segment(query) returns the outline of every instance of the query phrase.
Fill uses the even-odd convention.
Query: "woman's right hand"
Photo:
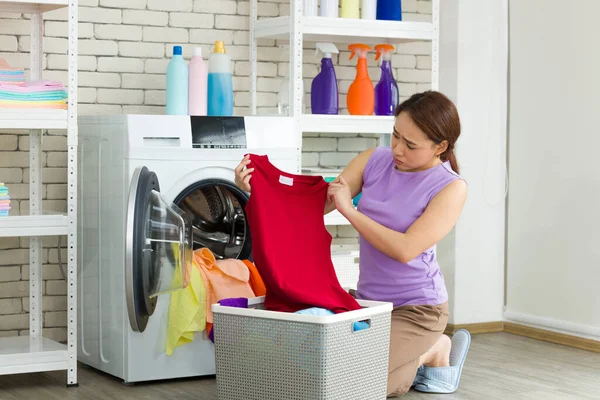
[[[250,162],[249,156],[247,154],[240,163],[235,169],[235,184],[241,189],[247,192],[251,192],[251,187],[249,182],[252,176],[251,174],[254,170],[254,168],[246,168]]]

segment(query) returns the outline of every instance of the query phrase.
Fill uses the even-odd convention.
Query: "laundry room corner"
[[[600,59],[593,50],[600,31],[596,0],[123,0],[0,0],[0,400],[39,399],[366,400],[401,399],[600,399],[600,295],[594,290],[599,274],[596,150],[598,114],[593,112]]]

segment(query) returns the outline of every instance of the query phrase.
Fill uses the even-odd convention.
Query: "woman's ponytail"
[[[450,148],[445,152],[443,153],[441,157],[442,161],[449,161],[452,169],[456,174],[459,174],[459,168],[456,157],[452,148]]]

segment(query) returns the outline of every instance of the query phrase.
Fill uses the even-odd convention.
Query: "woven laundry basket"
[[[263,309],[264,296],[249,300],[249,309],[213,305],[217,386],[219,400],[343,400],[347,399],[376,400],[386,399],[388,368],[390,329],[392,304],[358,300],[363,309],[329,316],[317,316],[269,311]],[[368,321],[368,329],[354,331],[355,321]]]

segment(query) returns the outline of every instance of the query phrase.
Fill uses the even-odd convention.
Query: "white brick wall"
[[[79,0],[79,113],[84,114],[138,113],[164,113],[165,95],[165,72],[174,44],[182,45],[185,57],[189,59],[194,46],[201,46],[206,56],[215,40],[223,40],[233,61],[235,113],[242,116],[249,112],[249,69],[248,56],[249,2],[230,0]],[[29,285],[28,238],[0,238],[0,336],[28,335]],[[0,135],[0,182],[6,182],[13,199],[13,214],[29,211],[29,137],[25,131],[2,131]],[[56,340],[66,340],[66,288],[58,264],[57,237],[43,238],[43,289],[44,334]],[[377,144],[377,139],[369,136],[351,138],[345,134],[305,134],[303,162],[305,167],[342,167],[360,151]],[[43,138],[43,207],[49,210],[64,211],[66,192],[66,139],[62,131],[49,131]],[[399,44],[392,60],[402,99],[429,88],[431,61],[430,43]],[[273,40],[259,41],[258,88],[258,109],[260,113],[276,112],[278,87],[287,70],[286,56]],[[45,14],[44,30],[45,34],[44,79],[67,80],[67,12],[63,9]],[[30,29],[27,15],[0,13],[0,56],[15,66],[28,66],[29,58]],[[338,44],[340,55],[334,57],[340,92],[340,106],[345,107],[345,96],[355,74],[355,60],[350,60],[346,45]],[[423,0],[403,0],[404,19],[416,21],[431,21],[431,3]],[[304,53],[305,104],[310,112],[310,83],[318,70],[312,43],[307,43]],[[289,14],[289,0],[266,0],[259,3],[258,17],[272,17]],[[351,226],[327,227],[338,243],[356,243],[356,233]],[[372,54],[369,60],[369,73],[375,83],[379,78],[379,70]],[[66,259],[63,240],[62,260]]]

